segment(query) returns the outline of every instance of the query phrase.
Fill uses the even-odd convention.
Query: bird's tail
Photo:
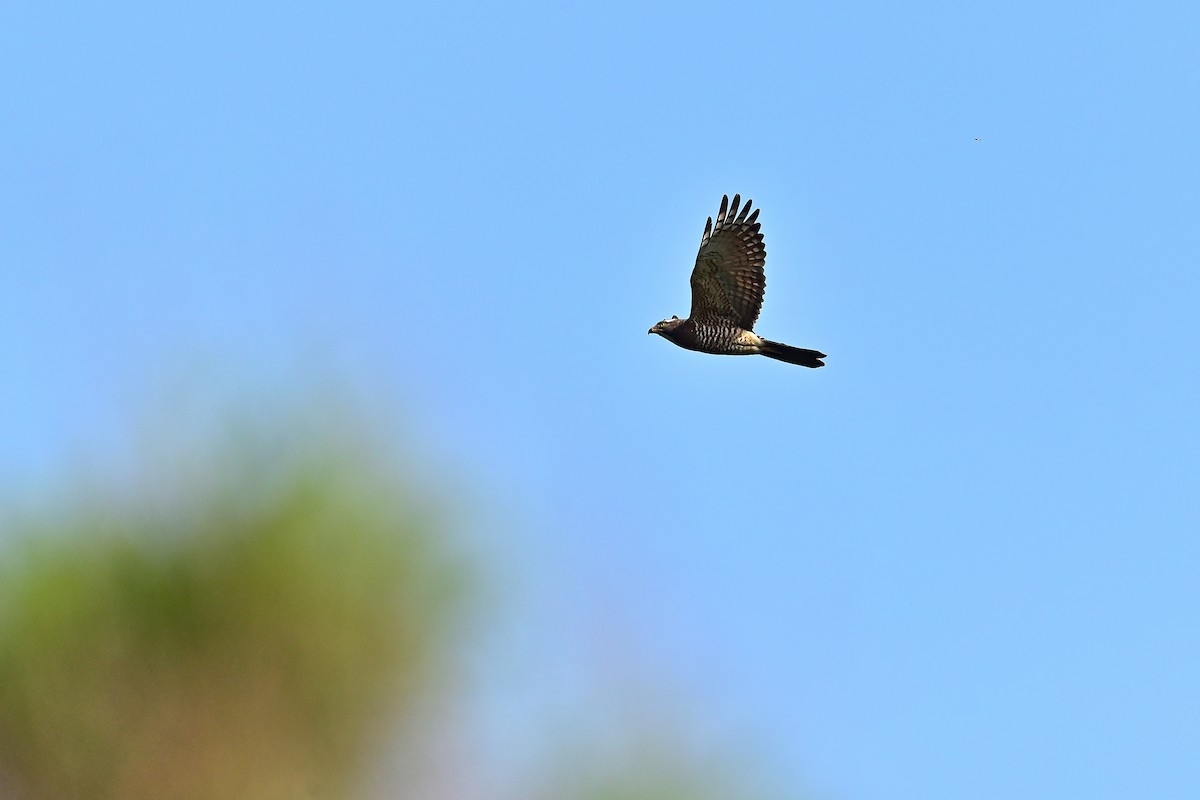
[[[793,364],[800,365],[811,368],[818,368],[824,366],[824,362],[819,360],[826,357],[824,353],[814,350],[794,347],[764,339],[760,346],[759,353],[770,358]]]

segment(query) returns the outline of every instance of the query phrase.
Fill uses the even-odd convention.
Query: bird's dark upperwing
[[[761,309],[765,288],[765,253],[757,209],[747,216],[753,203],[749,200],[739,214],[740,195],[736,194],[729,208],[727,195],[723,197],[715,225],[710,217],[706,225],[695,267],[691,276],[692,297],[691,318],[711,315],[733,319],[743,329],[752,330]]]

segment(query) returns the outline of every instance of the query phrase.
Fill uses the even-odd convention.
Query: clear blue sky
[[[527,576],[498,656],[479,658],[499,743],[528,706],[587,716],[626,671],[669,683],[698,726],[752,749],[777,778],[849,800],[1200,797],[1200,432],[1200,278],[1200,13],[1194,3],[602,4],[583,12],[558,4],[207,4],[190,11],[137,2],[86,6],[8,4],[0,13],[0,471],[6,483],[56,476],[82,452],[101,461],[136,427],[159,388],[201,361],[216,379],[291,380],[312,352],[369,392],[384,385],[441,463],[456,465],[502,519],[487,547],[508,554]],[[652,322],[688,311],[688,278],[705,218],[734,191],[761,205],[769,284],[759,332],[830,354],[818,372],[763,359],[702,357],[645,334]]]

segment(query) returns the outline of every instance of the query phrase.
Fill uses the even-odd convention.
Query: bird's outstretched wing
[[[761,309],[765,288],[765,253],[757,209],[750,213],[752,201],[748,201],[739,213],[740,195],[735,194],[731,208],[727,196],[723,196],[715,225],[710,217],[706,225],[696,263],[690,281],[692,289],[691,317],[714,316],[731,319],[744,330],[752,330]]]

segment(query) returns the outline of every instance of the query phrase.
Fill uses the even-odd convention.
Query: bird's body
[[[711,316],[709,317],[690,317],[677,326],[656,332],[678,345],[694,351],[719,354],[755,354],[762,339],[751,331],[746,331],[733,324],[727,318]]]
[[[762,305],[765,288],[765,253],[757,209],[750,213],[752,201],[748,201],[739,214],[740,196],[735,194],[731,208],[727,196],[723,197],[715,226],[711,217],[706,225],[695,267],[691,275],[692,305],[689,317],[682,320],[676,317],[658,323],[647,332],[661,336],[684,348],[706,353],[730,355],[762,355],[786,362],[815,368],[823,365],[824,354],[817,351],[791,347],[764,339],[752,331]]]

